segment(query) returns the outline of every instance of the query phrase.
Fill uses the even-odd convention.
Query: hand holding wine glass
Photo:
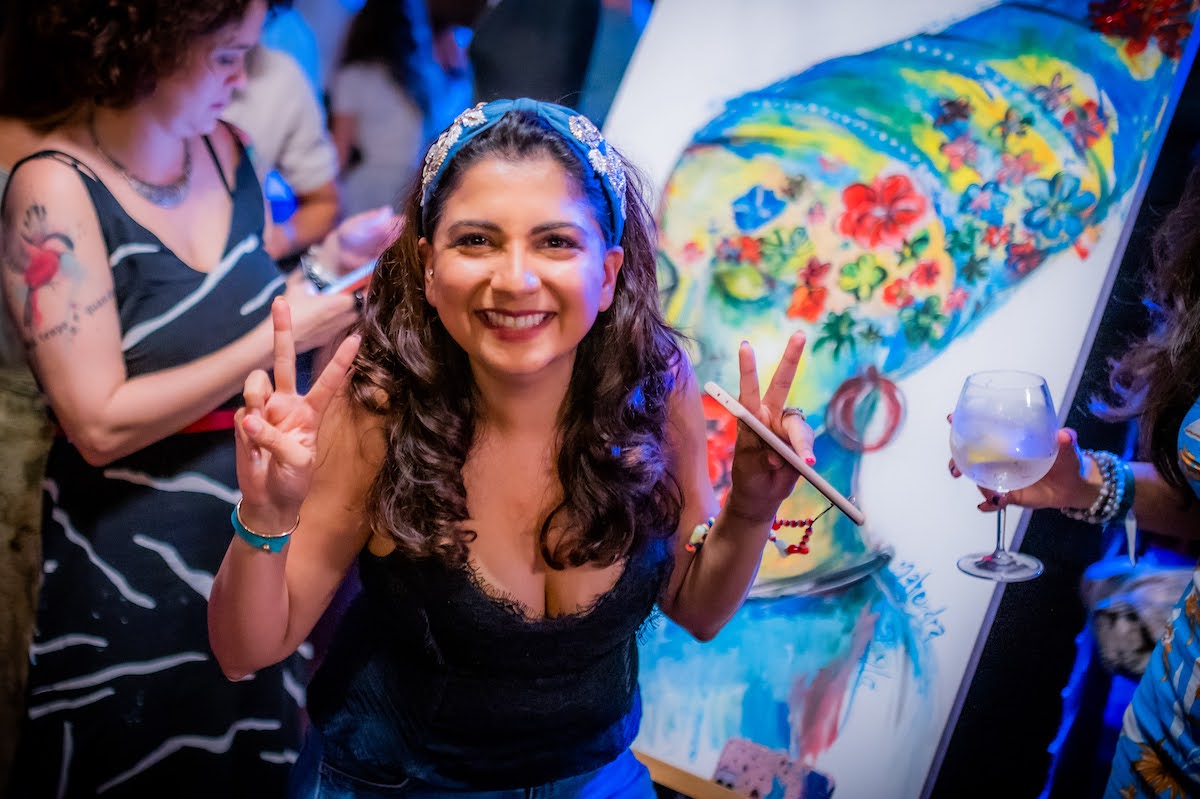
[[[955,467],[983,488],[1002,494],[1036,484],[1052,468],[1059,454],[1058,426],[1052,400],[1044,379],[1029,373],[1014,371],[989,371],[972,374],[965,382],[952,418],[950,443]],[[992,552],[969,555],[958,560],[959,569],[970,575],[1002,582],[1012,582],[1032,579],[1042,572],[1043,564],[1032,556],[1008,551],[1005,546],[1005,506],[1002,502],[998,504],[996,549]]]
[[[1057,456],[1049,471],[1038,481],[1026,487],[1002,493],[980,486],[978,487],[983,499],[978,507],[983,512],[994,512],[1000,508],[1014,505],[1030,509],[1088,507],[1093,503],[1100,487],[1096,482],[1088,480],[1090,461],[1079,447],[1076,431],[1070,428],[1060,428],[1057,432]],[[963,475],[952,458],[949,465],[952,476],[957,478]]]

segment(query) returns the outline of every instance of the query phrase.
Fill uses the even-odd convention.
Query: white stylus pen
[[[758,419],[754,416],[729,393],[714,382],[710,381],[704,385],[704,390],[734,416],[748,426],[764,441],[800,473],[804,478],[837,507],[853,522],[861,527],[865,522],[864,514],[811,467],[785,442],[777,436]]]

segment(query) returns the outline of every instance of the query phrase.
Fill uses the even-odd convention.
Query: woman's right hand
[[[1025,488],[1002,493],[978,487],[985,500],[977,507],[984,511],[993,511],[1009,505],[1016,505],[1033,509],[1052,507],[1088,508],[1097,497],[1098,485],[1087,479],[1094,465],[1089,458],[1084,458],[1079,448],[1076,430],[1063,428],[1057,431],[1057,456],[1049,471],[1037,482]],[[956,478],[962,474],[952,458],[949,464],[951,475]]]
[[[289,307],[296,351],[303,352],[328,344],[337,336],[351,327],[358,320],[359,315],[353,295],[347,292],[332,294],[320,294],[298,269],[288,277],[284,297]]]
[[[299,395],[296,385],[296,345],[288,301],[276,297],[271,310],[274,333],[274,387],[265,370],[256,370],[247,378],[244,393],[246,406],[235,415],[236,463],[238,482],[243,494],[242,515],[249,527],[271,534],[292,528],[311,484],[315,467],[318,429],[331,401],[344,384],[360,343],[359,336],[349,336],[338,347],[332,359],[314,383],[307,395]]]

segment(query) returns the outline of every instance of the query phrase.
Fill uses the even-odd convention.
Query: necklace
[[[177,207],[185,198],[189,190],[192,173],[192,163],[191,150],[188,142],[184,141],[184,161],[181,175],[171,183],[159,184],[143,181],[131,173],[120,161],[104,148],[100,142],[95,129],[93,120],[89,121],[89,130],[92,142],[97,150],[134,190],[140,196],[156,206],[168,209]]]

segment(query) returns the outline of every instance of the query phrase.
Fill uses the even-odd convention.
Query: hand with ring
[[[785,405],[805,346],[805,336],[798,332],[789,337],[785,350],[765,392],[760,394],[754,351],[748,343],[743,343],[739,350],[739,369],[740,373],[739,402],[774,433],[790,445],[808,465],[816,463],[813,452],[814,432],[806,423],[802,409]],[[749,520],[772,519],[781,502],[793,492],[799,473],[747,426],[739,423],[731,472],[731,486],[725,506],[732,512]]]

